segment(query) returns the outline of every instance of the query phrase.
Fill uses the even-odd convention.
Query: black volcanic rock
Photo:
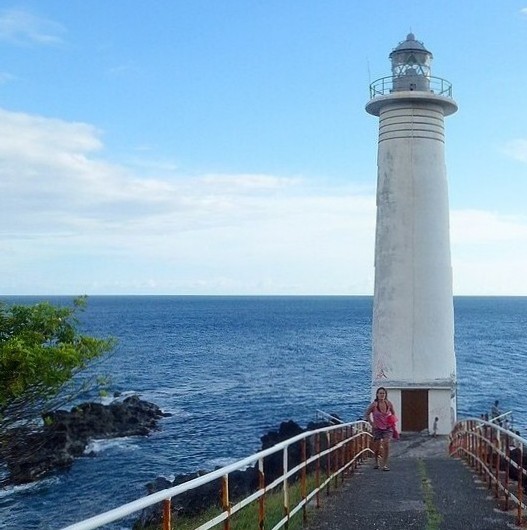
[[[40,479],[53,470],[67,468],[72,465],[74,458],[83,455],[89,440],[141,435],[146,435],[156,428],[158,420],[165,415],[155,404],[142,400],[137,396],[131,396],[120,402],[113,402],[109,406],[91,402],[82,404],[71,409],[71,411],[60,410],[47,414],[44,418],[44,427],[36,432],[15,431],[8,443],[2,449],[2,456],[7,464],[10,482],[16,484],[28,483]]]

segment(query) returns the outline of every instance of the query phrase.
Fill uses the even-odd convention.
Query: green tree
[[[96,377],[82,381],[73,379],[75,375],[85,369],[97,359],[113,350],[115,346],[115,339],[100,339],[84,335],[79,332],[78,313],[86,307],[87,297],[74,298],[72,307],[60,307],[44,302],[33,305],[9,305],[0,301],[0,447],[12,427],[26,428],[46,413],[72,400],[88,387],[97,384]]]

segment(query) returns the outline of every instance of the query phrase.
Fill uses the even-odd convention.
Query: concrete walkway
[[[496,501],[487,488],[462,461],[448,456],[448,438],[403,434],[400,441],[392,442],[392,455],[389,472],[373,469],[373,460],[369,459],[358,468],[354,475],[348,478],[338,490],[333,489],[330,496],[323,496],[321,509],[309,509],[307,530],[356,530],[378,529],[401,530],[419,529],[428,530],[486,530],[515,528],[513,513],[505,513],[498,510]]]

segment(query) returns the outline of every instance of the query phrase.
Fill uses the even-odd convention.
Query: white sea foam
[[[133,390],[122,391],[118,396],[113,396],[108,399],[110,399],[110,403],[113,402],[121,402],[125,400],[126,398],[140,394],[137,391]]]
[[[128,437],[120,437],[122,438],[102,439],[94,439],[89,442],[84,452],[85,455],[91,455],[100,453],[109,450],[132,451],[137,450],[139,446],[134,442],[134,438]]]
[[[206,462],[204,468],[207,469],[214,469],[224,467],[233,463],[237,461],[237,459],[226,457],[217,457],[219,458],[214,458],[207,461]]]
[[[164,413],[168,413],[173,417],[180,419],[187,419],[195,416],[195,414],[181,408],[164,408],[163,411]]]
[[[25,484],[17,485],[9,485],[4,487],[0,489],[0,498],[8,497],[8,496],[30,490],[36,491],[42,488],[46,488],[55,484],[60,481],[60,477],[50,477],[34,482]]]
[[[101,404],[106,406],[110,404],[115,401],[115,399],[114,397],[106,396],[105,397],[101,397],[100,400],[99,400]]]
[[[139,394],[137,391],[130,390],[119,393],[117,396],[112,395],[102,396],[97,396],[90,400],[99,403],[106,406],[111,404],[115,402],[122,402],[128,397]],[[80,401],[79,404],[84,402]]]

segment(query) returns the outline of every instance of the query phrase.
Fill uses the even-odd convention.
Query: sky
[[[0,13],[0,295],[30,294],[323,295],[371,295],[373,291],[378,119],[365,112],[370,82],[390,74],[389,54],[411,31],[433,54],[432,75],[450,80],[459,111],[446,119],[446,160],[449,185],[453,277],[455,295],[527,295],[527,1],[358,0],[35,0],[1,1]]]

